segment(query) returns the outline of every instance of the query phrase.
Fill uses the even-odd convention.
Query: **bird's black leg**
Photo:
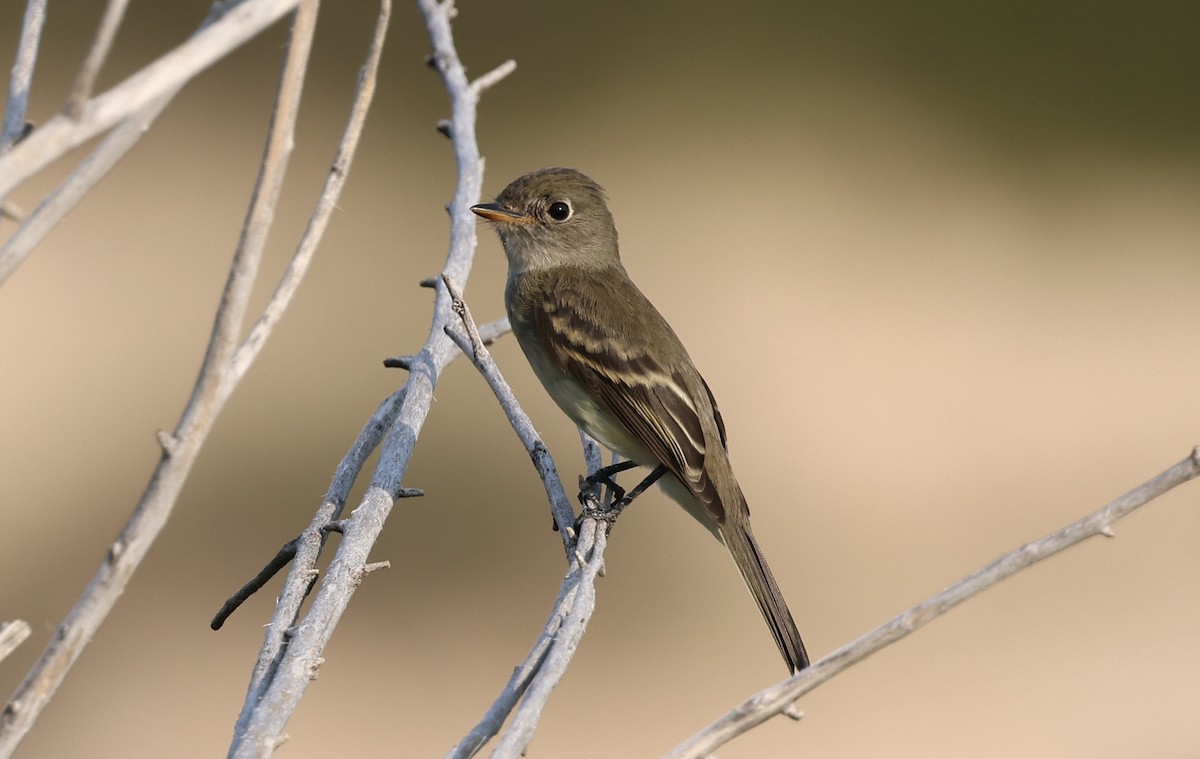
[[[600,513],[599,500],[600,494],[597,490],[593,496],[592,489],[599,484],[607,487],[612,495],[613,500],[619,501],[625,498],[626,491],[614,482],[613,475],[638,466],[637,462],[626,460],[599,469],[585,477],[581,475],[579,479],[580,489],[576,498],[584,509],[576,520],[575,527],[576,532],[587,514],[595,515]],[[557,531],[558,527],[556,522],[552,528]]]
[[[588,485],[602,484],[607,486],[613,494],[615,500],[620,501],[625,497],[626,491],[615,483],[611,476],[638,466],[635,461],[628,460],[600,468],[585,478]]]
[[[605,482],[619,492],[614,502],[607,507],[599,506],[589,488],[596,483],[589,482],[590,478],[580,477],[580,501],[584,508],[579,517],[575,526],[577,533],[583,520],[589,518],[606,522],[606,533],[610,532],[617,519],[626,507],[637,497],[657,481],[668,471],[666,465],[659,465],[634,488],[627,493],[614,485],[607,476]],[[598,474],[605,470],[598,470]],[[620,467],[626,469],[631,467]]]
[[[642,493],[656,482],[668,471],[666,466],[660,464],[634,488],[626,494],[617,499],[611,508],[619,512],[626,507]]]

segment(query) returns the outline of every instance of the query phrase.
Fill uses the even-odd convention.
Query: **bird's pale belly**
[[[643,466],[652,467],[657,466],[658,462],[652,453],[635,438],[571,376],[566,375],[555,367],[539,367],[536,362],[531,361],[542,383],[559,406],[576,424],[605,447]]]
[[[575,378],[561,370],[536,349],[528,349],[522,331],[515,331],[518,341],[536,375],[557,405],[581,428],[605,447],[643,466],[656,467],[658,462],[652,453],[627,431],[619,421],[613,418],[611,413],[597,402]]]

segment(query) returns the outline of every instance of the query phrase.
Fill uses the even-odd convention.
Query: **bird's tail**
[[[723,539],[772,633],[781,654],[793,673],[808,666],[809,660],[799,632],[778,585],[750,529],[748,524],[733,524],[721,530]]]

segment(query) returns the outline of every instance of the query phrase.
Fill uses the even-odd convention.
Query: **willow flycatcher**
[[[547,168],[520,177],[507,186],[492,203],[472,206],[472,211],[495,225],[509,262],[505,303],[514,334],[538,378],[561,409],[577,424],[600,443],[637,464],[667,471],[660,482],[665,491],[728,548],[792,673],[809,664],[802,640],[781,592],[751,531],[748,508],[727,456],[725,428],[713,396],[673,329],[630,279],[619,257],[617,232],[602,189],[591,179],[573,169]]]

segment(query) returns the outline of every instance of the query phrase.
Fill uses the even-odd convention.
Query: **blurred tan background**
[[[594,4],[463,2],[456,30],[461,55],[476,76],[512,56],[519,70],[484,98],[478,127],[492,194],[530,168],[559,164],[582,168],[609,189],[629,270],[681,333],[720,401],[759,535],[814,656],[824,655],[1003,552],[1080,517],[1174,463],[1200,441],[1200,79],[1200,7],[1193,3],[755,3]],[[417,349],[427,334],[430,294],[416,283],[439,270],[445,251],[453,156],[433,124],[448,111],[416,9],[397,4],[376,105],[337,216],[298,299],[215,428],[161,541],[19,754],[22,758],[223,756],[278,581],[213,634],[206,624],[223,599],[308,521],[342,453],[379,401],[405,378],[379,361]],[[143,488],[158,455],[153,430],[173,426],[191,388],[255,172],[284,36],[279,27],[203,75],[181,94],[140,146],[0,291],[0,617],[29,619],[36,634],[0,668],[0,688],[7,697],[85,584]],[[805,698],[803,723],[776,720],[719,752],[734,757],[1200,757],[1200,485],[1190,484],[1116,526],[1116,540],[1089,542],[996,588]],[[361,587],[279,756],[441,756],[481,715],[543,623],[564,566],[538,480],[486,387],[466,363],[447,370],[406,481],[428,496],[398,505],[373,556],[393,564]],[[638,503],[615,531],[597,614],[571,673],[554,695],[530,757],[655,757],[785,671],[725,551],[657,492]],[[300,231],[333,150],[375,13],[370,1],[324,7],[289,187],[260,288],[264,300]],[[51,3],[30,118],[44,122],[62,103],[103,3]],[[104,85],[115,83],[188,35],[207,3],[133,3]],[[570,481],[581,466],[574,430],[546,399],[510,338],[495,353]],[[497,240],[484,230],[468,296],[480,321],[500,316],[504,262]],[[0,0],[0,61],[11,62],[22,3]],[[13,196],[27,210],[67,167],[59,166]]]

